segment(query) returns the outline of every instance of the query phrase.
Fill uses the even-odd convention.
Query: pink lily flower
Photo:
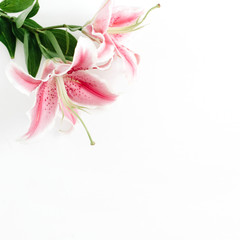
[[[74,125],[78,118],[85,128],[90,140],[91,144],[95,145],[85,125],[79,115],[77,110],[84,110],[83,106],[100,106],[112,102],[116,99],[116,95],[112,94],[103,80],[88,70],[96,69],[97,61],[97,54],[96,49],[92,42],[84,38],[79,38],[72,63],[65,64],[59,61],[46,60],[46,62],[40,79],[34,78],[24,72],[14,64],[11,65],[8,71],[8,75],[15,85],[25,92],[29,93],[37,89],[36,100],[35,105],[31,111],[31,122],[29,130],[24,136],[27,139],[39,133],[47,127],[53,120],[58,109],[62,111],[63,116],[66,116]]]
[[[133,78],[136,74],[137,70],[137,66],[139,63],[140,58],[138,54],[135,53],[123,45],[122,41],[129,33],[142,28],[141,24],[146,18],[150,11],[151,11],[155,8],[159,8],[161,4],[159,4],[148,11],[146,15],[141,19],[140,19],[143,14],[143,11],[136,8],[113,7],[113,0],[107,0],[103,7],[99,10],[95,16],[92,21],[88,22],[84,27],[82,32],[90,38],[100,43],[98,50],[98,57],[100,62],[106,62],[110,59],[113,59],[113,55],[117,55],[124,60],[124,63]]]

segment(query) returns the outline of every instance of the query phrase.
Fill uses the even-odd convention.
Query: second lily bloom
[[[143,12],[142,10],[135,8],[131,8],[113,7],[113,0],[108,0],[105,4],[97,13],[93,19],[88,23],[87,23],[83,29],[83,33],[95,41],[100,43],[98,50],[98,57],[99,61],[104,62],[108,61],[116,55],[120,57],[124,61],[126,68],[132,78],[134,78],[136,74],[137,70],[137,66],[139,62],[139,55],[135,53],[126,47],[122,44],[122,40],[133,31],[137,30],[139,26],[138,20],[142,16]]]

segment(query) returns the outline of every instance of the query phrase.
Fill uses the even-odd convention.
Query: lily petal
[[[129,71],[132,78],[135,78],[137,71],[137,66],[139,63],[140,59],[139,55],[131,51],[131,50],[120,44],[115,41],[114,44],[115,42],[116,49],[118,54],[123,60],[124,61],[128,71]]]
[[[105,83],[98,77],[91,73],[92,74],[81,71],[79,71],[74,73],[67,76],[64,80],[64,82],[68,95],[71,99],[77,103],[85,105],[90,105],[99,106],[111,102],[115,100],[117,96],[111,93],[108,89]]]
[[[48,76],[52,74],[55,69],[55,65],[53,61],[49,60],[46,60],[44,64],[43,70],[41,75],[42,77],[40,78],[45,79],[47,79],[51,77],[52,76]]]
[[[23,93],[28,94],[37,88],[42,82],[42,80],[34,78],[25,72],[15,64],[13,63],[12,62],[7,70],[7,75],[12,84]]]
[[[118,7],[114,7],[112,13],[111,19],[110,22],[109,27],[121,27],[128,26],[132,24],[137,21],[138,18],[143,14],[143,10],[142,10],[138,8],[134,8]]]
[[[57,108],[58,102],[58,98],[55,79],[54,80],[53,78],[48,80],[48,82],[44,82],[39,88],[37,94],[36,101],[35,105],[31,111],[31,124],[28,132],[23,136],[27,139],[35,135],[45,129],[50,123],[54,118]]]
[[[95,68],[93,69],[98,69],[103,71],[108,70],[111,66],[113,61],[113,57],[111,58],[105,63],[101,65],[102,64],[99,65]]]
[[[111,17],[112,11],[112,7],[113,3],[112,0],[108,0],[100,10],[98,11],[93,20],[92,23],[93,26],[95,31],[98,32],[102,33],[102,34],[106,33],[107,29],[108,29]]]
[[[111,38],[108,34],[105,34],[104,36],[104,40],[98,49],[98,61],[101,62],[106,62],[110,60],[110,58],[111,60],[114,54],[114,51],[115,47],[113,42]]]
[[[71,68],[71,64],[65,64],[61,63],[59,64],[57,63],[55,67],[55,74],[58,76],[60,76],[68,72]]]
[[[99,44],[99,46],[97,50],[98,52],[98,58],[97,62],[100,63],[105,63],[109,61],[113,56],[115,47],[112,41],[110,36],[107,33],[103,34],[95,31],[92,25],[88,25],[87,27],[86,25],[85,31],[84,29],[86,35],[94,41],[97,41]]]
[[[89,39],[81,37],[80,37],[78,41],[78,43],[75,50],[74,57],[72,64],[70,67],[70,69],[65,71],[66,72],[72,72],[80,70],[85,70],[90,69],[94,67],[96,62],[97,62],[97,53],[96,48],[93,43]],[[60,73],[63,74],[65,73]]]

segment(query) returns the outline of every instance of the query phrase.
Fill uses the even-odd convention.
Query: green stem
[[[74,111],[76,110],[71,109],[71,111],[79,120],[82,124],[85,129],[86,132],[89,138],[91,145],[95,145],[95,142],[93,141],[91,136],[85,124],[78,114]]]
[[[41,28],[35,29],[40,32],[43,31],[45,31],[53,29],[64,28],[71,30],[69,31],[74,31],[79,30],[81,31],[83,27],[82,26],[72,25],[61,24],[61,25],[50,26],[48,27]]]
[[[43,28],[38,28],[37,31],[44,31],[53,29],[62,28],[67,28],[69,27],[65,24],[61,24],[63,25],[57,25]]]

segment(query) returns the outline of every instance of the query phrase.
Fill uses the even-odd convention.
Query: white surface
[[[29,98],[15,90],[6,79],[4,71],[10,60],[5,49],[1,44],[0,73],[0,117],[0,240],[63,240],[76,239],[93,240],[97,239],[112,240],[160,240],[235,240],[240,239],[240,106],[240,72],[239,1],[205,0],[201,1],[183,0],[161,0],[162,9],[154,11],[148,19],[149,25],[137,33],[129,45],[142,56],[137,83],[114,104],[107,108],[83,117],[97,143],[95,147],[90,146],[85,133],[80,124],[68,135],[62,135],[53,130],[43,137],[25,144],[14,141],[26,131],[29,123],[25,113],[33,103],[33,96]],[[84,1],[72,0],[65,1],[50,0],[40,0],[41,10],[36,19],[45,26],[63,23],[82,24],[94,14],[102,2],[95,0]],[[157,3],[153,1],[125,1],[120,3],[148,8]],[[16,59],[24,65],[20,45]]]

